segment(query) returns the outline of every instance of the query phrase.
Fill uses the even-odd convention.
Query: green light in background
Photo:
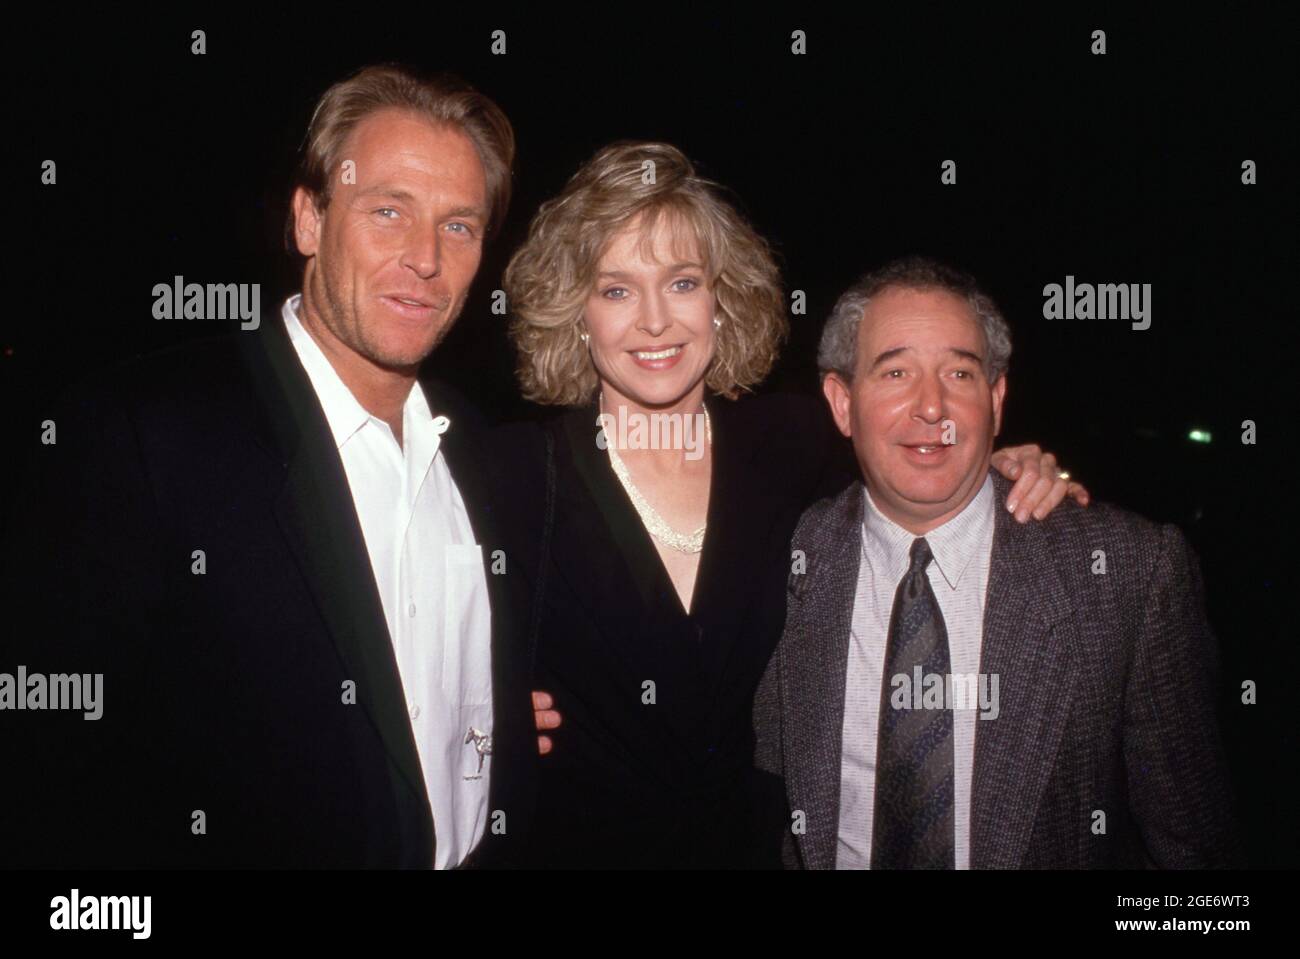
[[[1197,429],[1192,429],[1188,435],[1188,439],[1193,442],[1207,443],[1211,442],[1211,435],[1208,431]]]

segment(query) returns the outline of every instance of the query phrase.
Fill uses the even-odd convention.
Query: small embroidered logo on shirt
[[[464,780],[476,780],[481,778],[485,757],[492,754],[492,736],[470,725],[464,743],[466,745],[473,743],[478,755],[478,766],[476,775],[465,775]]]

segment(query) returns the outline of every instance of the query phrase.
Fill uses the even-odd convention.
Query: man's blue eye
[[[396,214],[395,210],[391,208],[381,208],[375,212],[379,214],[391,213]],[[387,216],[383,218],[388,218]]]

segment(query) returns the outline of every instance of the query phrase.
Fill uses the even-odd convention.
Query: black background
[[[669,140],[694,159],[700,172],[732,189],[741,208],[779,252],[787,288],[808,295],[779,366],[762,389],[816,391],[815,340],[836,296],[862,271],[900,253],[928,252],[970,270],[986,284],[1011,320],[1014,340],[1003,440],[1037,442],[1054,452],[1098,497],[1184,528],[1200,554],[1223,661],[1224,728],[1252,865],[1297,865],[1294,593],[1293,553],[1296,335],[1297,193],[1296,30],[1273,16],[1240,7],[1141,21],[1116,6],[1005,19],[924,9],[886,16],[871,7],[845,20],[703,4],[627,11],[453,14],[440,5],[407,10],[374,4],[231,19],[204,14],[145,19],[120,9],[95,21],[56,15],[9,37],[10,69],[32,122],[11,154],[27,205],[10,210],[10,307],[0,319],[7,505],[17,463],[37,451],[43,408],[77,375],[142,351],[214,332],[211,321],[152,319],[154,283],[261,283],[263,308],[299,288],[294,264],[281,247],[289,174],[316,97],[331,83],[367,63],[390,60],[459,73],[497,101],[514,123],[519,145],[515,199],[501,235],[488,249],[465,314],[429,363],[495,416],[532,415],[517,398],[505,318],[489,312],[489,298],[532,213],[602,144],[624,138]],[[1044,321],[1042,288],[1073,274],[1078,282],[1152,283],[1152,327],[1134,332],[1126,320]],[[1242,681],[1258,683],[1259,705],[1240,705]],[[40,185],[40,163],[56,160],[58,185]],[[1090,54],[1092,29],[1107,31],[1107,55]],[[940,184],[940,163],[957,161],[957,185]],[[807,55],[790,54],[793,29],[807,31]],[[1257,162],[1258,185],[1241,184],[1241,162]],[[193,29],[206,30],[207,54],[191,54]],[[1245,419],[1257,423],[1257,445],[1239,442]],[[490,52],[495,29],[507,33],[507,55]],[[1212,432],[1210,445],[1188,442],[1192,427]]]

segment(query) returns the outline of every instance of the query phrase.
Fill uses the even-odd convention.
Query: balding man
[[[1010,335],[999,310],[971,278],[932,260],[897,260],[866,276],[841,298],[823,335],[819,358],[826,398],[841,432],[851,437],[864,480],[806,510],[791,544],[806,557],[806,570],[791,574],[786,629],[756,696],[757,766],[784,781],[790,816],[784,828],[784,861],[788,867],[881,869],[1217,867],[1240,863],[1224,760],[1214,717],[1216,649],[1205,617],[1197,561],[1181,533],[1110,506],[1065,503],[1041,523],[1019,524],[1002,508],[1010,484],[988,466],[1006,398]]]

